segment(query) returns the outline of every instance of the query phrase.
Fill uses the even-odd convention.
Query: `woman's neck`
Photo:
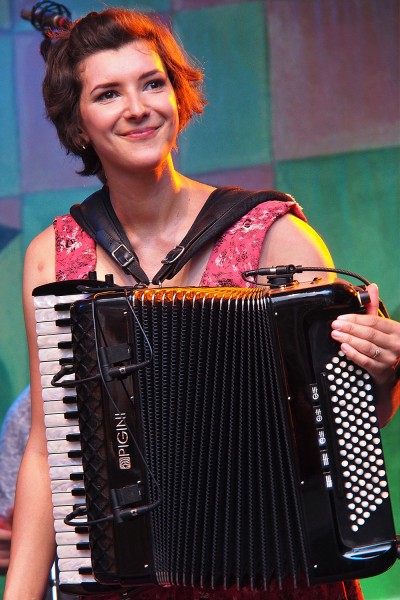
[[[166,253],[183,239],[207,199],[213,188],[202,183],[189,179],[175,171],[171,160],[158,172],[120,174],[109,178],[110,198],[116,214],[124,229],[129,240],[139,256],[143,250],[147,253],[162,254],[159,260],[164,257]]]
[[[190,180],[176,172],[171,161],[160,172],[111,174],[108,179],[111,201],[116,214],[127,232],[134,229],[137,235],[140,230],[151,228],[153,233],[159,229],[166,230],[176,218],[177,212],[181,212],[187,203],[191,184]]]
[[[161,171],[138,175],[125,173],[108,175],[111,201],[114,209],[132,246],[135,250],[141,265],[150,278],[159,270],[162,260],[171,249],[181,242],[213,189],[209,186],[189,179],[175,171],[171,162]],[[204,266],[204,257],[200,256],[197,263],[187,268],[201,270]],[[197,281],[200,272],[196,272],[193,281]]]

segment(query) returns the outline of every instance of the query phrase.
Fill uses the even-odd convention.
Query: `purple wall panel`
[[[268,0],[268,18],[271,62],[272,117],[274,158],[278,160],[344,152],[366,148],[388,147],[399,143],[400,106],[399,99],[399,37],[395,31],[398,26],[399,0],[384,0],[385,11],[376,0],[351,0],[323,3],[319,0],[284,0]]]
[[[21,203],[20,198],[0,198],[0,224],[14,229],[21,229]]]
[[[41,91],[41,84],[44,73],[44,62],[39,52],[40,36],[36,31],[30,33],[21,33],[16,35],[16,66],[15,71],[17,90],[17,104],[20,111],[19,115],[21,148],[21,188],[23,192],[78,187],[83,184],[82,178],[74,172],[81,167],[80,162],[66,155],[60,145],[53,126],[46,120]]]
[[[227,4],[240,3],[236,0],[171,0],[171,9],[175,10],[198,9],[204,7],[222,6]]]
[[[210,185],[218,186],[236,186],[254,190],[263,189],[270,189],[274,187],[274,175],[273,168],[266,164],[247,168],[231,169],[217,171],[195,175],[194,178]]]

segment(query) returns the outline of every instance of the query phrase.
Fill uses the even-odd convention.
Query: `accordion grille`
[[[90,510],[89,515],[91,520],[101,519],[110,512],[109,506],[110,490],[107,466],[107,456],[108,446],[103,421],[101,383],[97,378],[83,383],[79,382],[79,393],[77,399],[82,450],[82,458],[86,493],[89,499]],[[93,378],[98,372],[98,367],[95,349],[95,339],[91,312],[83,312],[78,320],[74,321],[74,358],[79,367],[80,379]],[[114,544],[113,527],[111,522],[105,522],[92,526],[91,545],[91,558],[96,571],[104,573],[112,573],[116,571],[116,561]]]

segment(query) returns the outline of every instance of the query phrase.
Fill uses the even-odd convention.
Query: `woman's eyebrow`
[[[98,84],[91,90],[90,94],[94,94],[97,90],[102,89],[100,90],[109,89],[115,87],[119,85],[119,82],[106,82],[108,83]],[[156,70],[152,70],[144,73],[139,76],[138,80],[140,81],[146,79],[155,75],[164,75],[166,74],[162,71],[161,71],[157,69]]]

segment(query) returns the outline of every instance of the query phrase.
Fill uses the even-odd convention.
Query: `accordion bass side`
[[[274,290],[266,288],[175,288],[110,291],[72,299],[71,314],[73,368],[76,388],[52,388],[47,374],[44,391],[56,525],[61,589],[93,591],[148,584],[194,586],[209,589],[227,587],[267,589],[272,578],[315,583],[377,575],[391,566],[396,558],[396,540],[381,441],[374,405],[374,389],[369,375],[346,358],[330,335],[330,324],[339,314],[364,311],[358,290],[346,282],[338,280],[332,284],[297,284]],[[64,409],[69,425],[67,437],[74,447],[66,452],[76,464],[57,466],[59,450],[53,450],[54,415]],[[61,283],[35,290],[39,323],[49,295],[56,294],[56,305],[66,310]],[[84,505],[88,511],[84,522],[73,527],[63,522],[66,514]],[[84,484],[62,484],[62,477],[74,481],[79,460]],[[44,371],[55,374],[60,364],[43,359]],[[66,489],[73,495],[63,506],[60,491]],[[71,351],[60,362],[71,363]],[[61,400],[47,399],[57,393]],[[85,534],[85,542],[74,539]]]

